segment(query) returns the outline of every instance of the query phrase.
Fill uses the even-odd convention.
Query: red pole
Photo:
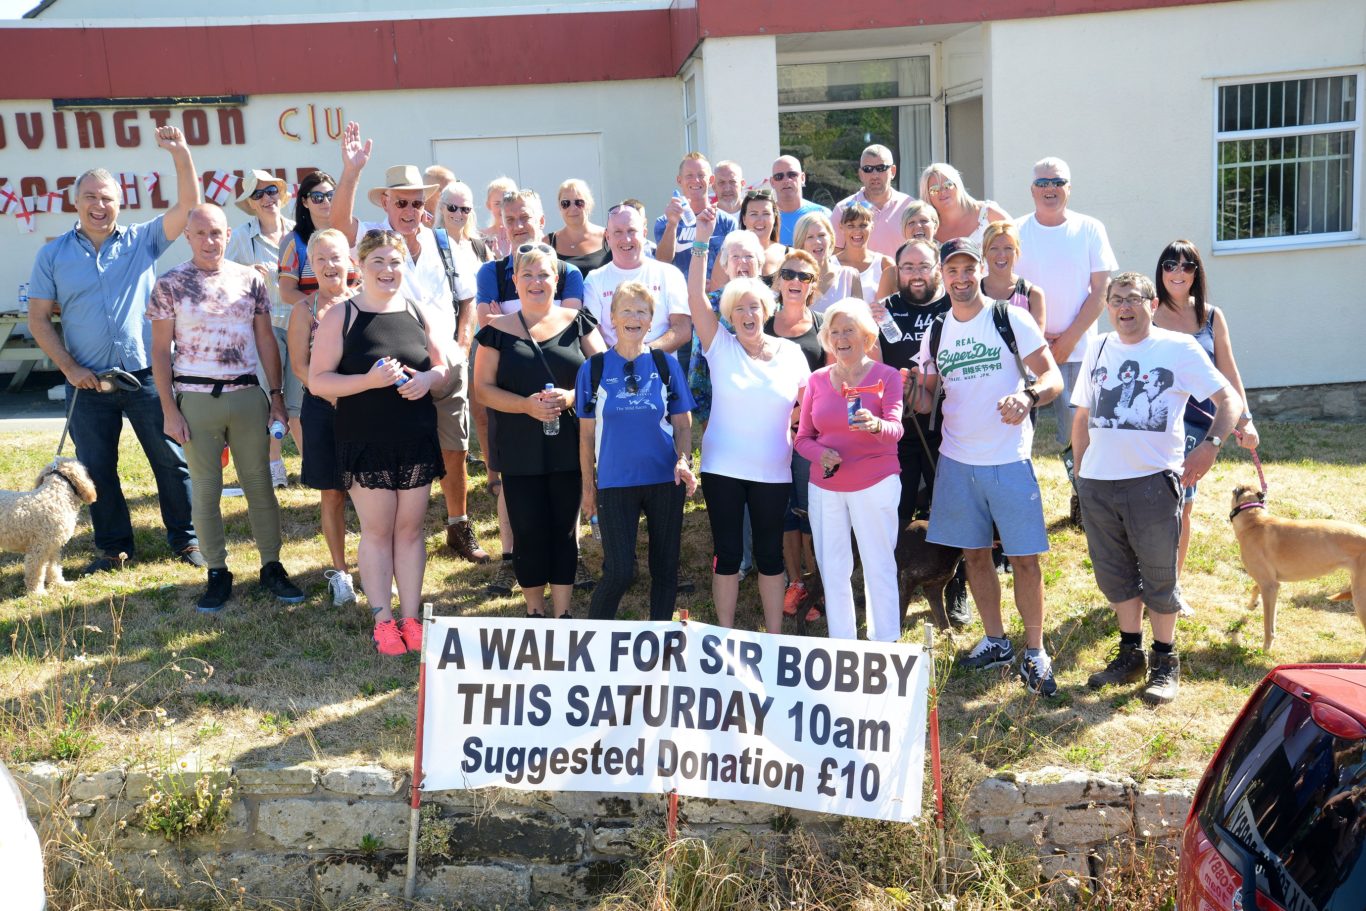
[[[676,841],[677,833],[677,822],[679,806],[679,797],[676,789],[669,791],[666,824],[666,832],[667,842],[672,845]],[[689,620],[689,610],[685,608],[679,611],[680,622],[685,623]]]
[[[415,894],[416,874],[416,859],[420,820],[420,790],[422,778],[422,766],[425,713],[426,652],[429,646],[430,630],[433,619],[433,604],[423,603],[423,645],[419,655],[418,701],[416,723],[416,737],[410,795],[410,811],[407,868],[405,873],[404,898],[411,900]]]
[[[941,896],[947,896],[947,871],[945,818],[939,723],[937,705],[936,671],[934,661],[935,630],[928,620],[925,624],[925,658],[929,663],[928,718],[932,774],[935,797],[935,813],[937,860],[936,864],[939,892]]]

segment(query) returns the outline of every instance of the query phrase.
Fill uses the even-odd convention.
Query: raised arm
[[[692,323],[701,343],[703,352],[709,349],[719,325],[718,317],[712,309],[707,296],[707,270],[703,268],[690,268],[688,276],[688,300]],[[717,222],[716,208],[709,206],[697,214],[696,243],[707,245]],[[694,265],[706,263],[706,254],[694,258]]]
[[[343,170],[337,186],[331,215],[333,226],[345,233],[349,245],[355,247],[358,223],[354,216],[355,197],[361,173],[371,154],[372,140],[361,141],[358,123],[351,121],[345,126],[341,144]]]
[[[177,183],[177,199],[163,217],[163,231],[168,240],[174,241],[183,233],[186,227],[190,211],[202,201],[200,182],[192,158],[189,147],[181,130],[171,126],[160,126],[156,130],[157,144],[170,153],[175,167]]]

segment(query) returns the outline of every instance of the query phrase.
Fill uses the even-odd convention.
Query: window
[[[685,154],[700,150],[699,123],[697,101],[697,79],[695,73],[687,76],[684,82],[684,103],[683,107],[684,123]]]
[[[804,198],[830,207],[861,188],[856,172],[863,148],[877,142],[890,148],[898,168],[897,188],[914,195],[919,173],[931,160],[931,69],[929,56],[779,65],[778,70],[780,150],[801,160],[807,176]]]
[[[1244,82],[1217,85],[1216,154],[1216,249],[1260,248],[1359,238],[1360,172],[1362,137],[1361,72],[1269,81]]]

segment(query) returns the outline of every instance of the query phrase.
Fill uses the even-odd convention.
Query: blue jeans
[[[153,471],[162,517],[172,554],[198,543],[191,520],[191,483],[182,448],[164,435],[162,408],[149,370],[136,372],[143,385],[141,391],[101,393],[85,389],[75,398],[70,417],[70,434],[79,460],[85,465],[97,489],[97,500],[90,506],[95,548],[102,553],[135,555],[135,540],[128,507],[118,476],[118,450],[123,418],[128,418]],[[71,402],[75,389],[66,384],[67,402]]]

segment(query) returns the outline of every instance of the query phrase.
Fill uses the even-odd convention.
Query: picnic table
[[[8,386],[8,391],[16,392],[22,389],[35,365],[41,365],[41,369],[50,370],[56,368],[45,354],[27,334],[28,314],[15,311],[0,313],[0,363],[10,362],[15,364],[14,373]]]

